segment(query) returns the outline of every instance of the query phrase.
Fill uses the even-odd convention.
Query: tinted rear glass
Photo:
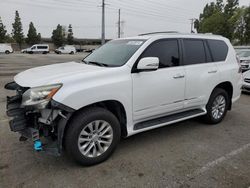
[[[206,58],[204,44],[202,40],[185,39],[183,42],[184,44],[185,53],[185,57],[184,61],[186,65],[197,64],[204,63],[206,62]]]
[[[207,40],[208,42],[208,44],[212,54],[214,62],[223,61],[225,61],[226,58],[228,53],[228,47],[224,41],[218,40]]]

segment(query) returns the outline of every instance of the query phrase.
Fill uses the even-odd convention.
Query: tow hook
[[[42,142],[40,140],[36,140],[35,142],[34,140],[34,149],[37,151],[42,151]]]

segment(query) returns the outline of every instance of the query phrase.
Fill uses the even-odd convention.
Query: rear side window
[[[168,67],[179,66],[180,62],[179,51],[178,41],[175,39],[172,39],[168,40],[161,40],[154,43],[147,48],[141,56],[141,58],[150,57],[158,57],[160,62],[159,63],[159,68],[164,68]]]
[[[38,49],[47,49],[47,46],[37,46]]]
[[[203,40],[183,39],[185,40],[183,40],[185,52],[185,57],[184,61],[186,65],[197,64],[205,63],[206,61],[205,47],[204,44]]]
[[[207,40],[208,42],[209,47],[212,54],[212,55],[214,62],[223,61],[225,61],[226,58],[228,53],[228,47],[224,41],[218,40]]]

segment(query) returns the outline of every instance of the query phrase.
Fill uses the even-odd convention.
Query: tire
[[[75,53],[72,51],[69,53],[72,55]]]
[[[228,110],[229,104],[229,98],[228,94],[225,90],[220,88],[216,88],[211,95],[209,100],[206,106],[207,113],[204,117],[205,122],[209,124],[217,124],[221,122],[224,118]],[[220,101],[222,102],[217,102]]]
[[[49,52],[45,51],[44,50],[43,54],[47,54]]]
[[[10,54],[10,51],[6,50],[5,53],[6,54]]]
[[[102,162],[108,159],[109,157],[114,151],[119,142],[121,135],[121,130],[119,122],[115,116],[109,111],[103,108],[97,107],[92,107],[78,112],[73,118],[70,123],[68,128],[65,134],[65,141],[64,139],[66,153],[77,162],[82,165],[87,166],[94,165]],[[97,133],[92,134],[92,138],[90,138],[91,130],[88,126],[93,126],[92,129],[97,123],[98,126],[93,129],[98,130],[100,129],[99,135],[106,131],[107,132],[103,135],[105,142],[110,142],[108,146],[103,143],[99,142],[99,138]],[[99,147],[100,147],[106,151],[101,150]],[[112,133],[112,136],[108,136],[108,135]],[[80,141],[80,139],[84,140],[86,141]],[[104,127],[107,125],[108,128]],[[90,143],[92,139],[92,144]],[[87,154],[87,149],[89,151]],[[79,149],[82,148],[82,151]]]

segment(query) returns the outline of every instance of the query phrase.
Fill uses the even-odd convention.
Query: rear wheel
[[[5,54],[9,54],[10,52],[11,51],[7,50],[6,49]]]
[[[121,133],[119,121],[117,119],[111,112],[105,109],[97,107],[93,107],[79,112],[72,120],[66,133],[65,140],[65,149],[69,156],[79,163],[86,166],[93,165],[102,162],[108,158],[112,154],[116,147],[119,142]]]
[[[72,52],[71,50],[70,54],[74,54],[73,50]]]
[[[207,112],[207,113],[205,116],[205,121],[210,124],[216,124],[221,122],[225,116],[227,112],[229,105],[229,99],[228,94],[225,90],[220,88],[216,88],[213,92],[206,106]]]

